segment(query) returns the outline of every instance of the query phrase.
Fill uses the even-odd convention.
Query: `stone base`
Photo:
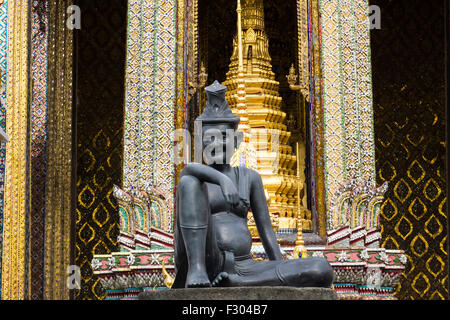
[[[149,291],[145,291],[139,294],[138,300],[338,300],[337,295],[334,290],[327,288],[304,288],[282,287],[235,287],[231,288],[201,288],[179,289],[172,289]]]

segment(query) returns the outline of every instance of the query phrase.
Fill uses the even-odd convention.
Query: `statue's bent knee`
[[[308,272],[310,278],[313,282],[313,285],[319,287],[330,287],[332,284],[334,276],[334,272],[332,268],[325,258],[311,258],[309,259],[314,259],[311,267]]]
[[[182,226],[205,226],[207,223],[207,207],[208,203],[203,183],[198,178],[189,175],[181,176],[178,186],[178,202],[179,209],[177,213]]]
[[[290,285],[300,287],[330,287],[333,281],[334,273],[332,268],[326,260],[325,258],[311,258],[294,260],[288,260],[290,263],[281,263],[278,268],[279,276],[285,285]]]

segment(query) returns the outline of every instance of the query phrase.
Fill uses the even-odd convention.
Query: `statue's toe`
[[[214,286],[218,286],[221,282],[229,277],[228,273],[226,272],[222,272],[217,275],[217,276],[214,280],[212,284]]]

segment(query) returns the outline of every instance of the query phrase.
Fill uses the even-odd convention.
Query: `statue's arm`
[[[180,178],[186,175],[194,176],[202,182],[205,182],[219,185],[221,187],[225,200],[231,205],[237,205],[239,202],[239,196],[236,188],[230,178],[225,175],[217,170],[206,165],[198,163],[190,163],[184,167],[180,174]]]
[[[214,184],[220,185],[226,176],[220,172],[206,165],[198,163],[188,163],[183,169],[180,174],[180,178],[185,175],[190,175],[195,177],[202,182],[206,182]]]
[[[282,255],[271,223],[263,186],[262,180],[258,172],[249,169],[250,183],[251,181],[250,196],[250,204],[257,228],[260,237],[265,250],[270,260],[282,260]]]

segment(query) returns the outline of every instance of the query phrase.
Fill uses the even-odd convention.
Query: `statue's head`
[[[236,130],[240,121],[239,116],[233,114],[225,98],[226,87],[222,85],[216,80],[213,84],[205,88],[208,99],[204,111],[195,121],[201,121],[202,127],[202,136],[203,158],[207,164],[229,164],[234,151],[238,147],[243,135]]]

